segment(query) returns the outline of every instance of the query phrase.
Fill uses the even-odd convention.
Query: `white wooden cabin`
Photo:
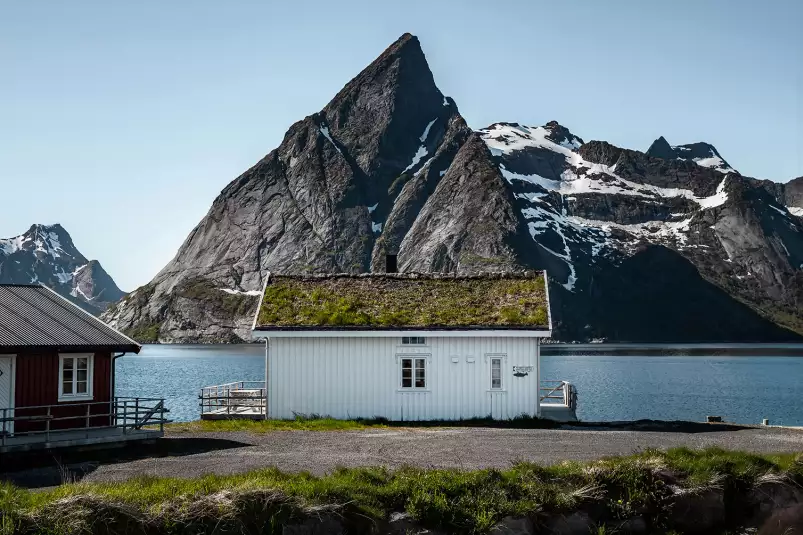
[[[393,421],[455,420],[490,417],[501,420],[523,416],[575,420],[573,388],[562,380],[542,386],[540,368],[540,340],[552,334],[545,272],[463,276],[431,274],[383,274],[308,276],[269,276],[253,326],[252,338],[266,341],[266,380],[264,385],[231,384],[204,388],[201,398],[208,400],[202,418],[249,417],[289,420],[297,416],[326,416],[340,419],[383,418]]]

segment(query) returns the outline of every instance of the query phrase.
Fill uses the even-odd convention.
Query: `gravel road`
[[[138,445],[126,454],[103,459],[98,452],[86,452],[82,460],[73,459],[67,463],[76,477],[89,481],[118,481],[141,475],[195,477],[209,473],[230,474],[271,466],[287,471],[307,471],[320,475],[340,466],[352,467],[374,465],[393,467],[408,465],[470,469],[492,467],[504,468],[520,459],[549,465],[567,460],[591,460],[610,455],[626,455],[648,448],[668,448],[682,446],[701,448],[712,446],[757,452],[803,452],[803,431],[778,428],[737,428],[705,426],[712,431],[693,432],[604,429],[516,429],[460,428],[369,429],[361,431],[288,431],[259,434],[247,433],[171,433],[152,447]],[[35,487],[59,484],[52,467],[39,467],[0,476],[26,486]]]
[[[89,480],[104,481],[119,480],[142,474],[165,476],[193,477],[207,473],[230,474],[273,465],[285,471],[307,471],[321,475],[339,466],[355,467],[368,465],[470,468],[506,467],[520,459],[549,465],[565,460],[592,460],[603,456],[629,454],[648,448],[669,448],[679,446],[698,448],[713,446],[759,452],[803,452],[803,431],[772,429],[745,429],[737,431],[694,433],[606,430],[528,430],[473,428],[428,428],[424,429],[377,429],[349,432],[312,432],[292,431],[261,434],[227,433],[225,438],[245,446],[182,456],[142,459],[125,463],[103,465],[88,476]],[[176,435],[166,440],[209,439],[220,438],[220,433]]]

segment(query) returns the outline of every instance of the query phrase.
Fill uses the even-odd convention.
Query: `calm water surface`
[[[716,350],[717,356],[642,356],[626,355],[602,356],[578,347],[576,354],[542,355],[542,379],[563,379],[573,382],[579,390],[578,417],[585,421],[604,421],[648,419],[701,421],[708,415],[722,415],[725,420],[742,423],[760,423],[762,418],[769,418],[772,424],[803,426],[803,357],[785,356],[723,356]],[[201,387],[240,380],[264,381],[264,348],[260,345],[222,346],[190,346],[147,345],[139,355],[128,355],[116,361],[117,396],[165,397],[173,420],[186,421],[199,419],[198,395]]]

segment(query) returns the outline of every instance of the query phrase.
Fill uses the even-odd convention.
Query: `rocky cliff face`
[[[124,294],[105,271],[97,260],[87,260],[75,247],[69,234],[61,225],[33,225],[25,234],[7,239],[0,239],[0,284],[30,284],[43,283],[95,315],[101,313],[111,304],[118,301]]]
[[[210,342],[246,340],[266,272],[343,272],[384,271],[387,255],[396,255],[400,271],[493,271],[530,268],[547,269],[553,282],[552,301],[558,336],[563,339],[670,340],[781,340],[798,336],[783,326],[803,331],[803,314],[800,310],[803,221],[793,213],[803,208],[796,184],[780,185],[740,176],[710,144],[671,145],[662,137],[645,152],[623,149],[602,141],[585,142],[556,121],[537,127],[501,122],[473,133],[459,114],[456,103],[438,90],[417,39],[407,33],[349,83],[321,111],[291,126],[280,146],[227,186],[169,264],[147,285],[131,293],[103,317],[142,340]]]

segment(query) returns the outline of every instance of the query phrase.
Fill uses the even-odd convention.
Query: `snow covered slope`
[[[101,312],[124,295],[96,260],[87,260],[75,247],[69,234],[61,225],[37,225],[32,226],[23,234],[12,238],[0,239],[0,283],[9,284],[44,284],[96,314]]]

